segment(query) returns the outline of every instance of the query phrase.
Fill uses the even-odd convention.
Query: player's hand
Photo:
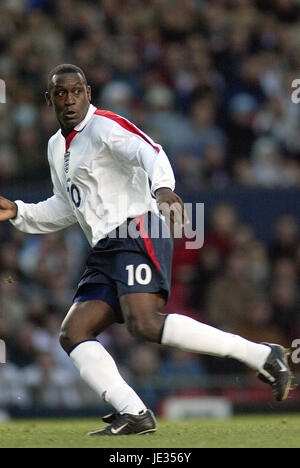
[[[0,197],[0,221],[7,221],[7,220],[15,218],[17,215],[17,205],[13,202],[10,201],[2,197]]]
[[[177,225],[183,228],[185,224],[189,224],[190,222],[187,214],[185,208],[184,204],[181,198],[169,188],[160,188],[155,193],[158,206],[161,213],[166,216],[166,221],[170,220],[171,225]]]

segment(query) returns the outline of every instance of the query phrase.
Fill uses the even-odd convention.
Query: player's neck
[[[71,128],[66,128],[68,129],[61,127],[61,131],[62,135],[66,138],[71,134],[75,127],[70,129]]]

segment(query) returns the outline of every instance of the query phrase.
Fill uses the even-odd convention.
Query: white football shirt
[[[174,190],[175,186],[174,174],[169,161],[161,146],[154,143],[152,139],[127,120],[111,112],[98,110],[91,104],[84,120],[65,139],[60,130],[48,141],[48,157],[53,185],[53,197],[36,204],[30,204],[17,200],[18,216],[10,222],[18,229],[24,232],[34,234],[44,234],[60,230],[78,222],[83,230],[91,246],[95,246],[98,242],[119,226],[128,218],[134,218],[150,211],[159,212],[153,195],[158,188],[167,187]]]

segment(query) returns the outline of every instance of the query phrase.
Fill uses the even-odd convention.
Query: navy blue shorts
[[[103,300],[112,307],[116,315],[116,321],[124,324],[119,298],[123,295],[131,293],[152,293],[161,292],[167,301],[170,295],[171,283],[171,272],[173,253],[173,240],[168,228],[161,218],[151,212],[134,219],[128,219],[125,223],[104,239],[100,240],[92,250],[87,260],[87,267],[80,281],[73,302],[84,302],[90,300]]]

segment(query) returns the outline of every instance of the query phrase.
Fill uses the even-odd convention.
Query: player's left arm
[[[155,193],[157,204],[160,210],[165,216],[170,217],[170,222],[173,224],[177,224],[183,227],[185,223],[189,224],[189,220],[184,204],[183,200],[174,192],[169,188],[162,187],[162,188],[157,189]]]
[[[154,142],[149,136],[137,129],[140,134],[135,134],[116,126],[113,131],[110,139],[114,153],[122,157],[126,157],[131,162],[133,166],[141,166],[146,172],[151,182],[151,189],[152,195],[156,198],[159,209],[172,222],[183,226],[185,222],[189,222],[182,199],[174,192],[175,186],[175,178],[173,170],[169,160],[162,147]]]
[[[182,199],[174,192],[175,186],[175,179],[172,167],[166,154],[162,148],[155,145],[155,148],[151,147],[149,144],[142,142],[139,149],[137,158],[141,165],[147,173],[151,182],[151,193],[155,196],[160,212],[165,215],[167,220],[169,219],[172,224],[176,223],[177,224],[183,226],[187,217]]]

